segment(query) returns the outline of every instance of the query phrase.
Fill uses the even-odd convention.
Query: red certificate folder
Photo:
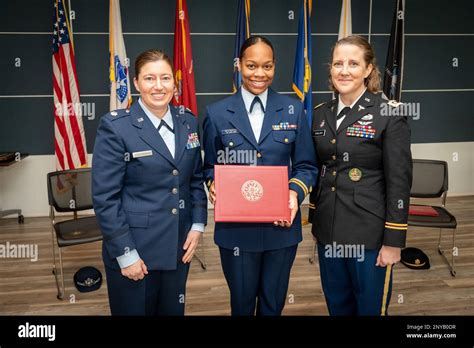
[[[288,168],[285,166],[252,166],[230,165],[218,165],[214,166],[216,195],[215,216],[215,222],[271,222],[281,220],[290,221],[288,173]]]
[[[414,205],[410,205],[409,208],[409,215],[426,216],[431,216],[435,217],[439,216],[439,214],[434,208],[430,206]]]

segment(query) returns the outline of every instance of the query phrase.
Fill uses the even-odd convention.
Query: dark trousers
[[[151,316],[155,315],[178,316],[184,315],[185,305],[185,294],[187,277],[189,268],[189,264],[184,264],[180,261],[178,261],[177,269],[170,271],[149,271],[142,280],[136,281],[127,278],[122,275],[120,270],[105,267],[106,271],[109,300],[110,307],[112,315],[128,315]]]
[[[379,251],[378,249],[370,250],[364,250],[364,260],[360,261],[357,257],[339,257],[332,255],[326,255],[327,250],[324,245],[318,243],[318,251],[321,279],[322,285],[330,315],[372,315],[376,316],[387,315],[391,295],[392,283],[392,266],[383,267],[375,266]]]
[[[251,316],[255,315],[264,316],[277,316],[281,314],[285,304],[289,281],[290,273],[295,257],[297,249],[297,245],[275,250],[260,252],[249,252],[220,248],[221,263],[226,280],[230,290],[231,304],[231,312],[233,316]]]

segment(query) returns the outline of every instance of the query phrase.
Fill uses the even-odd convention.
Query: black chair
[[[52,225],[53,261],[54,262],[52,271],[56,282],[58,293],[57,298],[62,300],[65,294],[64,275],[61,248],[76,245],[98,241],[102,240],[102,235],[97,221],[95,216],[90,216],[78,218],[77,212],[92,209],[91,172],[90,168],[78,169],[52,172],[47,174],[48,199],[50,207],[50,217]],[[56,221],[55,211],[61,213],[66,212],[73,213],[73,218],[66,220]],[[59,259],[61,274],[61,288],[60,288],[56,263],[56,246],[59,253]]]
[[[456,251],[456,229],[457,225],[456,218],[445,209],[448,187],[448,166],[446,161],[413,159],[413,179],[410,197],[417,198],[441,198],[441,206],[437,206],[414,204],[410,207],[432,207],[438,214],[438,216],[409,215],[408,220],[408,226],[435,228],[439,228],[439,232],[438,251],[449,265],[452,277],[456,275],[454,266],[454,262]],[[453,229],[453,238],[451,254],[452,258],[451,264],[446,256],[445,252],[441,247],[442,229]]]

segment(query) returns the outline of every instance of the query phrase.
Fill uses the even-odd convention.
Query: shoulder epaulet
[[[130,115],[130,110],[128,109],[118,109],[120,110],[115,110],[110,112],[105,116],[109,118],[109,119],[114,120]]]
[[[191,109],[188,108],[183,105],[178,105],[180,106],[173,106],[173,107],[176,111],[176,113],[180,116],[184,116],[185,114],[189,114],[191,116],[195,117],[195,116]]]
[[[322,102],[324,103],[321,103],[314,107],[314,111],[315,110],[325,104],[326,104],[326,102]]]
[[[390,100],[386,102],[388,103],[387,104],[393,107],[397,107],[401,105],[403,105],[403,103],[402,102],[398,102],[395,100]]]

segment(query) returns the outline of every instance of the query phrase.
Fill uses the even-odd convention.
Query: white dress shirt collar
[[[338,98],[338,105],[337,114],[346,106],[342,101],[339,95]],[[367,89],[366,87],[361,94],[359,96],[350,106],[351,110],[354,106],[359,100],[366,91]]]
[[[264,108],[265,110],[266,108],[267,99],[268,93],[268,89],[266,89],[263,93],[259,94],[260,95],[255,95],[248,91],[243,87],[241,87],[241,92],[247,113],[250,113],[250,108],[253,101],[256,96],[258,96],[260,99]],[[252,110],[255,110],[255,106],[254,109]]]
[[[144,104],[139,97],[138,102],[139,104],[156,129],[158,128],[161,121],[161,119],[153,114]],[[170,108],[169,105],[166,114],[162,118],[173,130],[174,128],[173,118],[171,114]]]

